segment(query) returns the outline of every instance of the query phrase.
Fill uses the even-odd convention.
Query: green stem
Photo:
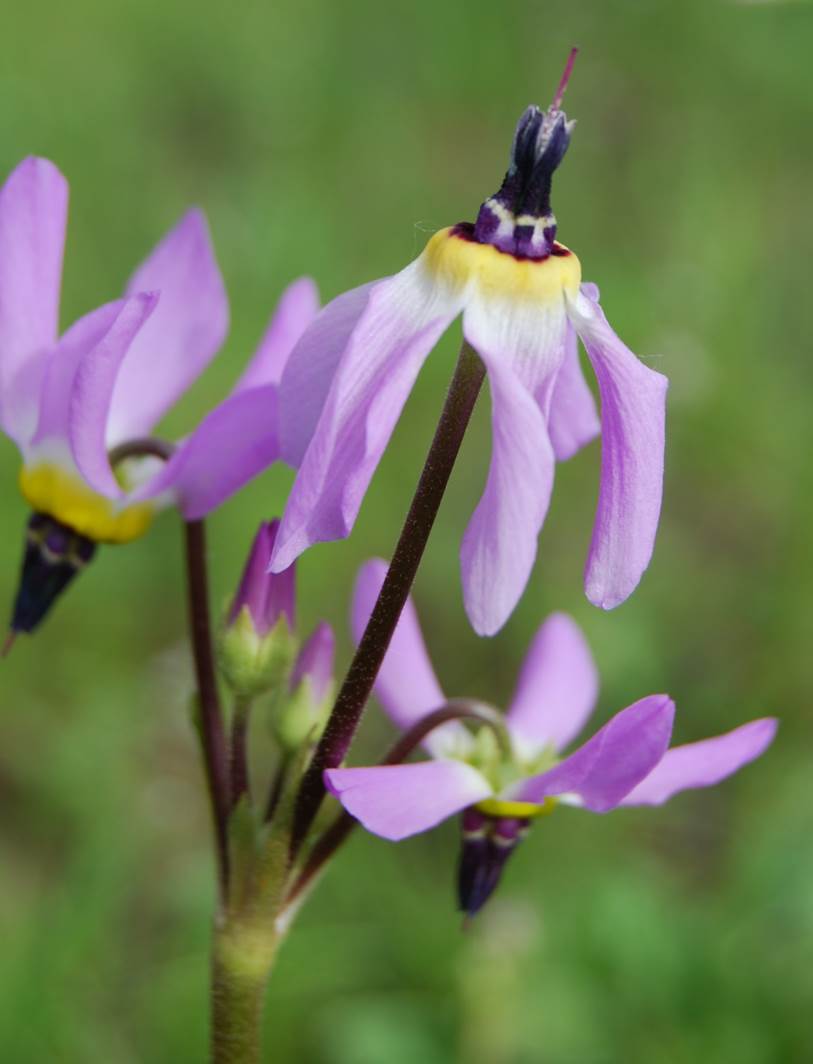
[[[264,992],[273,966],[277,943],[273,925],[266,919],[262,924],[238,919],[216,930],[214,939],[212,985],[212,1064],[261,1064],[261,1029]]]
[[[230,786],[231,808],[236,806],[244,794],[250,794],[248,769],[247,740],[248,727],[252,705],[252,699],[242,696],[237,696],[234,702],[231,727],[230,760]]]

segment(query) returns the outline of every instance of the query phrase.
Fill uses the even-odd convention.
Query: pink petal
[[[255,387],[279,383],[291,352],[319,311],[319,301],[318,290],[313,280],[305,276],[290,284],[283,292],[256,352],[234,388],[234,393]]]
[[[579,732],[594,708],[598,692],[598,675],[590,649],[580,628],[572,618],[563,613],[553,613],[539,628],[525,658],[507,718],[511,732],[519,737],[521,745],[534,752],[550,744],[555,750],[562,750]]]
[[[423,639],[415,606],[410,596],[404,608],[375,683],[375,695],[398,729],[406,730],[445,704],[446,699],[436,677]],[[357,577],[353,598],[351,624],[356,644],[360,641],[387,572],[387,563],[380,559],[372,559],[362,566]],[[471,735],[460,722],[450,722],[434,730],[428,735],[423,745],[437,757],[452,751],[465,752],[471,745]]]
[[[326,698],[333,680],[335,651],[335,637],[330,625],[324,621],[319,623],[299,651],[290,676],[289,689],[293,692],[306,678],[310,681],[313,698],[319,703]]]
[[[395,276],[372,286],[366,306],[350,336],[332,380],[316,429],[301,465],[282,520],[273,567],[283,569],[314,542],[345,538],[351,531],[368,486],[424,360],[444,330],[461,309],[460,299],[436,285],[420,259]],[[281,410],[298,417],[286,373],[281,384]]]
[[[472,626],[480,635],[492,635],[502,627],[521,597],[534,564],[538,536],[548,508],[553,483],[554,457],[544,418],[550,404],[553,386],[565,355],[566,321],[563,296],[543,303],[486,294],[474,291],[464,314],[464,334],[487,366],[492,403],[492,458],[486,488],[465,533],[461,549],[464,601]]]
[[[338,364],[350,340],[351,335],[367,306],[375,281],[342,294],[324,307],[294,347],[287,361],[281,383],[282,404],[280,427],[284,461],[298,469],[313,437]]]
[[[66,180],[51,162],[45,159],[29,157],[17,166],[0,190],[0,425],[22,445],[35,427],[37,404],[46,351],[57,339],[61,273],[67,214],[68,188]]]
[[[652,695],[619,712],[594,736],[572,754],[550,770],[527,780],[517,787],[516,799],[540,803],[547,796],[570,794],[577,796],[585,807],[595,812],[606,812],[618,805],[633,788],[652,771],[664,756],[670,739],[674,714],[674,703],[666,695]]]
[[[668,751],[660,762],[622,801],[622,805],[660,805],[682,790],[707,787],[718,783],[761,755],[773,741],[778,723],[775,719],[765,718],[753,721],[725,734],[706,740],[676,747]]]
[[[278,417],[278,398],[276,385],[270,384],[234,394],[209,413],[190,436],[180,445],[171,459],[149,483],[135,493],[134,499],[152,498],[170,491],[186,520],[196,520],[215,509],[250,480],[279,458]]]
[[[474,629],[479,635],[493,635],[503,626],[523,593],[535,561],[538,535],[546,515],[553,484],[554,457],[541,412],[534,399],[511,370],[495,359],[487,361],[492,404],[492,458],[485,490],[465,532],[461,547],[461,565],[465,608]]]
[[[570,305],[571,316],[597,375],[601,397],[602,441],[601,483],[595,524],[585,575],[585,590],[590,602],[607,610],[616,607],[632,593],[651,559],[661,506],[667,378],[643,365],[612,331],[598,304],[581,293]]]
[[[203,214],[196,209],[188,212],[136,271],[126,287],[127,296],[143,291],[159,291],[162,298],[156,312],[133,344],[116,383],[109,427],[109,442],[113,444],[149,433],[164,414],[187,389],[209,363],[222,344],[228,329],[228,302]]]
[[[114,325],[122,312],[127,301],[123,299],[102,306],[80,318],[70,327],[49,351],[45,360],[36,432],[32,440],[34,446],[48,439],[68,439],[69,418],[72,390],[76,374],[83,358],[101,342]]]
[[[580,449],[600,434],[600,422],[594,398],[585,380],[579,360],[577,336],[574,327],[568,323],[566,332],[564,361],[556,377],[553,389],[548,420],[548,430],[557,460],[564,461],[570,458]]]
[[[111,470],[106,441],[106,432],[111,399],[121,364],[139,331],[152,313],[158,301],[157,293],[142,294],[125,299],[111,326],[98,343],[84,355],[73,379],[69,413],[68,435],[75,463],[89,485],[102,494],[115,498],[123,494]]]
[[[400,765],[326,770],[324,775],[326,786],[350,814],[360,821],[368,831],[390,840],[396,841],[431,828],[455,813],[490,796],[493,792],[486,779],[477,770],[463,762],[450,760],[438,760]]]

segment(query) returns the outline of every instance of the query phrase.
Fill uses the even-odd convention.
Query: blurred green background
[[[462,612],[457,569],[458,540],[486,477],[489,403],[482,400],[415,590],[433,655],[446,690],[506,703],[526,644],[550,609],[569,609],[586,629],[602,672],[601,718],[649,692],[667,689],[678,701],[677,740],[695,740],[769,712],[783,720],[771,754],[716,790],[680,796],[668,808],[589,816],[567,809],[539,824],[513,860],[496,900],[466,934],[452,904],[456,825],[396,846],[357,833],[321,885],[280,957],[267,1011],[268,1061],[310,1064],[489,1064],[736,1061],[740,1064],[813,1060],[813,818],[811,814],[811,542],[810,311],[813,11],[808,3],[555,2],[278,0],[274,3],[78,2],[17,5],[5,12],[0,80],[0,172],[31,151],[55,159],[72,184],[62,323],[117,294],[131,269],[191,202],[206,208],[231,297],[233,326],[225,350],[168,423],[181,432],[220,396],[247,359],[284,284],[308,271],[326,297],[405,265],[435,228],[467,218],[500,183],[515,120],[528,102],[548,102],[571,43],[582,48],[565,106],[580,124],[553,191],[561,239],[577,251],[619,334],[672,378],[665,505],[655,559],[635,597],[608,616],[588,606],[580,585],[597,489],[598,445],[561,467],[533,581],[508,626],[490,642],[474,637]],[[181,1064],[205,1059],[211,870],[200,774],[186,709],[189,686],[177,519],[166,514],[142,542],[102,552],[35,639],[22,640],[0,671],[0,1060]],[[349,542],[313,549],[299,567],[303,627],[324,616],[337,627],[347,663],[347,598],[359,562],[391,550],[453,365],[457,337],[448,336],[426,366]],[[230,595],[257,520],[281,510],[291,474],[272,469],[214,516],[210,526],[215,602]],[[0,595],[9,601],[15,588],[26,511],[14,488],[18,457],[4,441]],[[352,758],[361,764],[389,742],[389,726],[372,710]]]

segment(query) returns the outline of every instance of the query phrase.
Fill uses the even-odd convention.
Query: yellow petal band
[[[541,803],[536,803],[488,798],[476,804],[475,808],[480,812],[488,816],[502,818],[533,819],[550,814],[556,806],[557,800],[552,797],[548,797]]]
[[[95,492],[76,476],[52,463],[41,463],[31,468],[22,467],[19,477],[19,487],[23,496],[34,511],[47,514],[91,540],[103,543],[123,543],[138,538],[146,532],[152,521],[154,509],[150,503],[140,503],[118,510],[112,501]]]
[[[435,278],[456,290],[473,281],[484,296],[507,297],[539,303],[560,299],[565,291],[575,295],[581,281],[581,269],[578,257],[562,245],[557,245],[561,252],[542,259],[520,259],[489,244],[482,244],[457,234],[453,227],[441,230],[429,240],[423,255],[426,268]]]

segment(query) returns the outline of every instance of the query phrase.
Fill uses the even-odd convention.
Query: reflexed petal
[[[522,801],[541,802],[545,797],[566,794],[576,796],[585,807],[595,812],[605,812],[615,807],[662,759],[669,744],[674,714],[674,703],[666,695],[652,695],[619,712],[585,744],[553,768],[518,785],[514,797]]]
[[[150,316],[158,301],[157,293],[137,295],[126,299],[111,326],[96,346],[84,355],[74,377],[70,403],[68,432],[71,449],[78,469],[90,486],[103,495],[117,497],[123,494],[110,467],[106,443],[106,430],[112,395],[121,364],[140,329]]]
[[[197,520],[220,505],[230,496],[279,457],[277,422],[278,395],[275,384],[236,393],[209,413],[153,479],[135,493],[134,499],[152,498],[170,491],[177,502],[186,520]]]
[[[723,735],[670,749],[653,771],[622,800],[622,805],[660,805],[682,790],[711,786],[721,781],[761,755],[773,741],[777,727],[777,721],[769,717],[751,722]]]
[[[339,362],[313,436],[302,463],[283,516],[273,568],[284,568],[313,543],[344,538],[351,530],[371,478],[379,462],[425,357],[461,308],[462,294],[450,295],[448,289],[436,284],[420,258],[394,277],[372,286],[366,307],[357,322]],[[287,372],[281,384],[281,407],[287,411],[292,397],[286,386]]]
[[[61,272],[67,213],[68,187],[64,177],[49,160],[29,157],[17,166],[0,190],[0,425],[22,445],[35,426],[38,395],[46,350],[57,338]]]
[[[581,294],[569,304],[571,318],[583,342],[598,379],[601,399],[602,447],[601,483],[595,524],[585,575],[585,591],[591,603],[609,610],[624,601],[636,587],[652,556],[662,497],[666,378],[642,364],[610,328],[598,304]]]
[[[227,298],[203,214],[197,210],[189,211],[136,271],[127,286],[126,295],[144,291],[160,291],[161,298],[157,311],[132,346],[116,383],[109,428],[109,442],[113,444],[149,433],[158,421],[199,375],[218,351],[226,335],[229,315]]]
[[[351,334],[367,306],[371,292],[377,282],[372,282],[342,294],[324,307],[295,346],[287,361],[281,382],[280,430],[284,461],[298,469],[312,439],[338,364],[349,342]]]
[[[592,655],[582,631],[573,619],[564,613],[553,613],[539,629],[525,657],[515,693],[506,718],[511,731],[529,751],[536,751],[549,744],[556,750],[562,750],[578,733],[594,708],[598,692],[598,675]]]
[[[461,547],[461,565],[465,608],[474,629],[479,635],[493,635],[501,628],[512,612],[525,588],[536,557],[538,535],[546,515],[553,484],[554,457],[541,412],[534,399],[509,368],[496,361],[487,361],[492,404],[492,456],[486,487],[464,535]]]
[[[393,842],[431,828],[455,813],[491,795],[493,790],[485,778],[474,768],[460,761],[439,760],[398,765],[326,770],[324,775],[327,787],[350,814],[360,821],[366,829]]]
[[[465,606],[474,629],[481,635],[492,635],[502,627],[522,595],[535,560],[538,535],[547,512],[553,483],[554,457],[544,418],[550,403],[553,385],[565,354],[564,342],[566,325],[563,297],[560,293],[541,302],[485,294],[477,290],[466,307],[463,333],[487,366],[492,404],[492,458],[486,488],[466,531],[461,548],[461,557]]]
[[[31,443],[36,445],[49,438],[67,438],[68,434],[71,397],[74,380],[83,357],[100,343],[114,325],[125,306],[126,300],[121,299],[102,306],[79,319],[69,328],[49,351],[46,357],[36,432]]]
[[[584,377],[579,360],[577,336],[574,328],[568,322],[565,344],[565,358],[554,383],[548,420],[548,430],[557,460],[564,461],[570,458],[580,449],[600,434],[600,422],[595,401]]]
[[[254,355],[234,388],[234,393],[272,383],[279,383],[291,352],[319,311],[319,301],[318,290],[313,280],[307,277],[303,277],[290,284],[283,293]]]
[[[446,700],[435,675],[422,635],[414,604],[410,596],[404,608],[375,683],[375,695],[397,727],[406,731],[429,713],[442,707]],[[353,598],[351,624],[356,644],[360,641],[387,572],[387,563],[380,559],[373,559],[362,565],[357,578]],[[435,729],[428,735],[423,744],[434,756],[441,756],[452,751],[463,753],[471,747],[471,735],[460,722],[450,722]]]

